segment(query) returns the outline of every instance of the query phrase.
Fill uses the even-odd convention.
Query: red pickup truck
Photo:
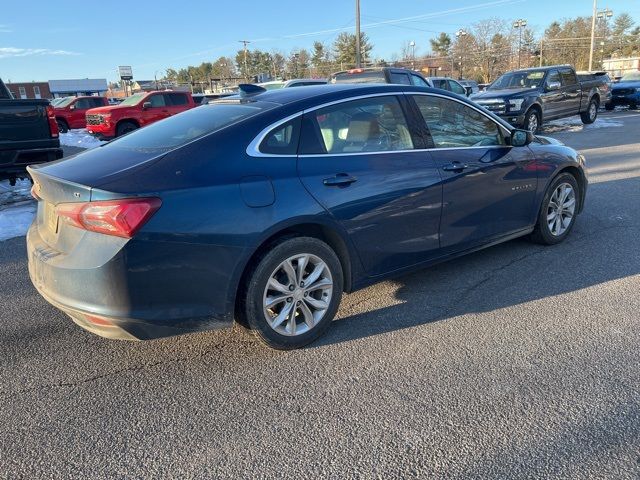
[[[71,96],[63,99],[54,106],[54,112],[60,133],[65,133],[70,129],[86,128],[86,119],[85,117],[87,110],[94,108],[108,105],[108,101],[106,97],[88,96],[75,97]]]
[[[86,129],[92,134],[102,138],[110,138],[119,136],[139,128],[192,108],[196,106],[190,93],[169,91],[153,91],[134,94],[126,99],[118,105],[95,108],[86,112]]]

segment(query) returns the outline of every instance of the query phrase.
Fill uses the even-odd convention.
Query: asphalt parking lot
[[[640,113],[623,111],[603,114],[594,127],[550,126],[546,133],[585,153],[591,176],[586,208],[567,242],[550,248],[518,240],[345,296],[337,320],[325,338],[301,351],[279,352],[268,349],[241,328],[141,343],[109,341],[85,332],[40,297],[31,286],[26,268],[24,236],[0,243],[0,478],[403,478],[640,478]]]

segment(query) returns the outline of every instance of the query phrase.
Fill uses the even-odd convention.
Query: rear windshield
[[[354,73],[347,73],[349,72],[335,74],[332,79],[332,83],[386,83],[385,75],[383,71],[364,71],[366,72]]]
[[[137,150],[142,149],[152,149],[160,151],[166,151],[245,119],[275,107],[278,105],[264,102],[256,102],[248,104],[210,104],[184,112],[135,131],[123,137],[110,142],[107,146],[111,146]]]

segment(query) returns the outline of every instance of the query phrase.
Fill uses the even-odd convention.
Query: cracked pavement
[[[0,478],[394,478],[639,478],[640,474],[640,136],[640,113],[614,112],[623,126],[552,134],[587,156],[591,181],[586,207],[568,241],[556,247],[541,247],[520,239],[344,296],[337,320],[326,337],[302,351],[278,352],[267,349],[241,328],[141,343],[106,341],[82,330],[39,297],[28,280],[23,237],[0,243]]]

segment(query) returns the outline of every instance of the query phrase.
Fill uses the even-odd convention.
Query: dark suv
[[[330,76],[329,83],[382,83],[411,85],[425,87],[434,87],[432,82],[419,73],[405,68],[387,67],[374,67],[372,68],[358,68],[335,73]]]

